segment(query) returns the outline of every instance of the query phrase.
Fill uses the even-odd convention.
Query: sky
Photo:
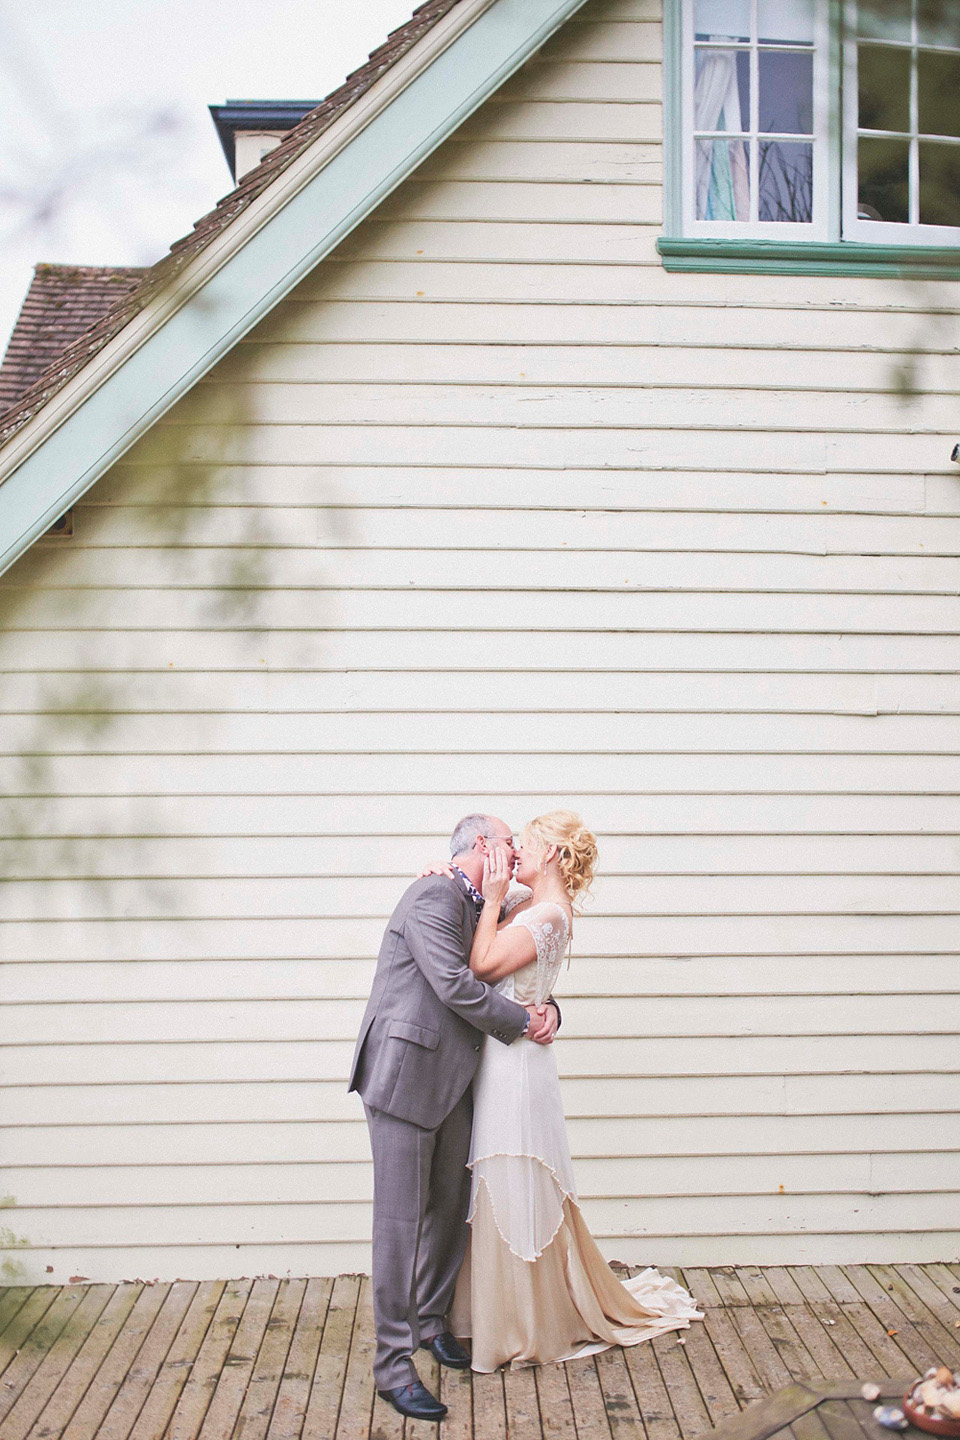
[[[232,0],[36,0],[0,0],[0,352],[5,346],[37,262],[145,265],[156,260],[234,185],[207,106],[229,99],[322,99],[396,27],[408,18],[418,0]]]

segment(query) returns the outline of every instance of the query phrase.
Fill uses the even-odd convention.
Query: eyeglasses
[[[490,843],[497,842],[507,844],[513,847],[515,844],[514,836],[512,834],[508,836],[491,836],[483,837]]]

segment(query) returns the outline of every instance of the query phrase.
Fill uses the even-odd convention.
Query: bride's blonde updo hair
[[[579,815],[572,811],[560,809],[536,817],[524,827],[523,838],[536,849],[544,851],[551,845],[557,845],[560,872],[566,889],[572,900],[585,898],[593,879],[598,854],[596,836],[587,829]]]

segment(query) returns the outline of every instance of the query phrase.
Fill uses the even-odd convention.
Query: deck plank
[[[125,1381],[170,1289],[169,1285],[131,1282],[137,1293],[134,1303],[123,1326],[97,1370],[63,1432],[63,1440],[89,1440],[98,1435],[103,1419]]]
[[[292,1342],[298,1316],[306,1288],[306,1281],[302,1279],[286,1279],[279,1282],[277,1293],[232,1434],[232,1440],[264,1440],[275,1404],[287,1355]]]
[[[0,1336],[32,1293],[34,1287],[26,1286],[8,1286],[0,1290]]]
[[[883,1288],[865,1266],[849,1265],[842,1267],[844,1272],[878,1320],[897,1341],[919,1372],[940,1363],[940,1358],[926,1336],[912,1323],[909,1316],[901,1307],[890,1293]]]
[[[36,1287],[8,1324],[0,1340],[0,1377],[6,1382],[8,1368],[24,1345],[27,1339],[41,1323],[62,1292],[61,1287]]]
[[[643,1435],[643,1425],[623,1351],[620,1347],[612,1347],[595,1357],[598,1377],[605,1410],[613,1440],[635,1440]]]
[[[940,1299],[938,1303],[946,1307],[944,1313],[948,1324],[952,1329],[960,1318],[960,1285],[946,1264],[926,1264],[921,1266],[899,1265],[895,1268],[902,1273],[918,1271],[922,1273],[926,1282],[939,1292]]]
[[[187,1379],[178,1396],[165,1433],[165,1440],[194,1440],[199,1433],[214,1393],[226,1357],[230,1350],[241,1321],[252,1287],[251,1279],[245,1278],[226,1282],[214,1313],[202,1338]]]
[[[361,1281],[351,1334],[335,1440],[367,1440],[370,1431],[375,1387],[372,1368],[376,1345],[374,1332],[372,1282],[369,1277],[364,1276]]]
[[[700,1436],[712,1428],[708,1412],[686,1354],[686,1333],[659,1336],[651,1342],[682,1437]]]
[[[253,1373],[279,1289],[279,1281],[261,1277],[254,1281],[229,1347],[211,1387],[212,1393],[198,1433],[200,1440],[230,1440]]]
[[[687,1268],[684,1272],[684,1284],[697,1297],[699,1306],[705,1315],[703,1326],[710,1338],[733,1394],[741,1407],[763,1397],[767,1392],[760,1380],[742,1340],[724,1306],[709,1271],[698,1268]]]
[[[508,1436],[523,1436],[525,1440],[542,1440],[542,1428],[536,1384],[532,1368],[505,1371],[504,1378],[504,1396]]]
[[[28,1433],[28,1440],[54,1440],[65,1428],[110,1349],[125,1325],[139,1292],[139,1286],[122,1282],[115,1287],[109,1300],[77,1354],[53,1391]]]
[[[535,1377],[537,1387],[542,1429],[544,1440],[576,1440],[572,1401],[565,1366],[561,1364],[549,1364],[536,1368]]]
[[[339,1415],[341,1398],[354,1322],[359,1298],[361,1277],[356,1274],[337,1277],[334,1282],[316,1362],[301,1433],[304,1440],[333,1440]]]
[[[812,1382],[825,1378],[820,1366],[801,1338],[762,1271],[754,1267],[739,1267],[735,1273],[750,1303],[754,1308],[783,1362],[793,1377]]]
[[[174,1282],[173,1295],[167,1299],[159,1318],[157,1335],[151,1334],[111,1408],[120,1422],[128,1413],[135,1417],[127,1440],[153,1440],[166,1433],[168,1423],[186,1383],[226,1287],[224,1281],[187,1282]],[[157,1357],[166,1339],[168,1322],[179,1312],[182,1295],[180,1286],[187,1286],[192,1291],[186,1311],[182,1316],[158,1368],[154,1369]],[[135,1405],[149,1380],[149,1388],[138,1412]]]
[[[816,1269],[816,1280],[826,1288],[844,1316],[873,1355],[881,1375],[896,1375],[909,1372],[915,1365],[908,1352],[897,1343],[899,1336],[890,1335],[842,1270],[835,1266],[823,1266]]]
[[[878,1379],[887,1372],[871,1348],[867,1346],[840,1304],[810,1267],[789,1267],[789,1276],[806,1299],[810,1312],[835,1338],[835,1342],[854,1370],[862,1378]],[[895,1366],[901,1368],[904,1363],[899,1351],[890,1342],[889,1353]]]
[[[362,1276],[109,1285],[14,1287],[0,1293],[7,1384],[0,1384],[3,1440],[505,1440],[698,1440],[719,1425],[722,1436],[763,1424],[762,1399],[798,1382],[827,1392],[821,1404],[779,1427],[778,1440],[881,1440],[870,1410],[857,1393],[863,1379],[882,1380],[893,1395],[911,1373],[940,1361],[960,1367],[960,1265],[877,1265],[689,1268],[670,1272],[697,1298],[706,1319],[642,1345],[607,1350],[576,1361],[486,1375],[443,1369],[424,1351],[415,1358],[421,1378],[450,1408],[442,1427],[405,1420],[375,1394],[371,1281]]]
[[[566,1362],[566,1368],[578,1440],[611,1440],[611,1433],[593,1355]]]
[[[283,1371],[267,1435],[267,1440],[298,1440],[302,1430],[322,1337],[334,1284],[333,1278],[308,1279]]]
[[[865,1267],[881,1287],[889,1293],[914,1326],[952,1369],[960,1369],[960,1332],[943,1323],[938,1311],[941,1307],[937,1289],[925,1277],[919,1267],[870,1265]],[[914,1271],[913,1284],[903,1271]]]
[[[80,1303],[53,1343],[47,1350],[3,1422],[3,1440],[23,1440],[48,1402],[79,1351],[90,1335],[116,1288],[113,1284],[85,1286]]]
[[[128,1369],[97,1431],[97,1440],[126,1440],[150,1393],[197,1289],[197,1282],[179,1281],[173,1283],[132,1364]]]
[[[789,1384],[795,1377],[780,1355],[731,1267],[710,1271],[713,1282],[744,1348],[747,1352],[767,1393],[773,1392]]]
[[[644,1343],[625,1350],[624,1354],[648,1440],[680,1440],[680,1428],[668,1395],[656,1356],[650,1344]]]
[[[838,1345],[833,1334],[834,1326],[826,1327],[808,1305],[795,1282],[786,1270],[778,1267],[772,1267],[763,1271],[767,1284],[781,1306],[784,1315],[814,1361],[820,1374],[829,1380],[839,1380],[853,1375],[854,1370],[849,1358]]]
[[[460,1370],[444,1367],[441,1369],[439,1399],[448,1407],[448,1415],[444,1420],[442,1433],[445,1440],[472,1440],[473,1431],[472,1412],[472,1379],[470,1370]]]
[[[435,1397],[440,1394],[440,1365],[431,1352],[418,1350],[415,1359],[416,1368],[424,1385]],[[408,1418],[405,1423],[405,1432],[406,1440],[436,1440],[438,1433],[438,1423],[413,1420]]]
[[[506,1440],[506,1417],[502,1376],[498,1373],[489,1374],[475,1373],[473,1379],[473,1423],[475,1440]]]
[[[740,1405],[717,1354],[705,1321],[692,1321],[688,1330],[679,1333],[678,1340],[685,1341],[684,1352],[712,1425],[716,1426],[740,1413]]]
[[[78,1285],[63,1287],[37,1324],[33,1325],[19,1347],[18,1351],[4,1370],[0,1387],[0,1421],[4,1421],[64,1331],[81,1309],[84,1301],[85,1287]],[[94,1317],[89,1317],[88,1330],[92,1325]]]

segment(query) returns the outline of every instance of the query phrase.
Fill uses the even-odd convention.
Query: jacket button
[[[479,1043],[474,1046],[474,1051],[479,1052],[481,1047]]]

